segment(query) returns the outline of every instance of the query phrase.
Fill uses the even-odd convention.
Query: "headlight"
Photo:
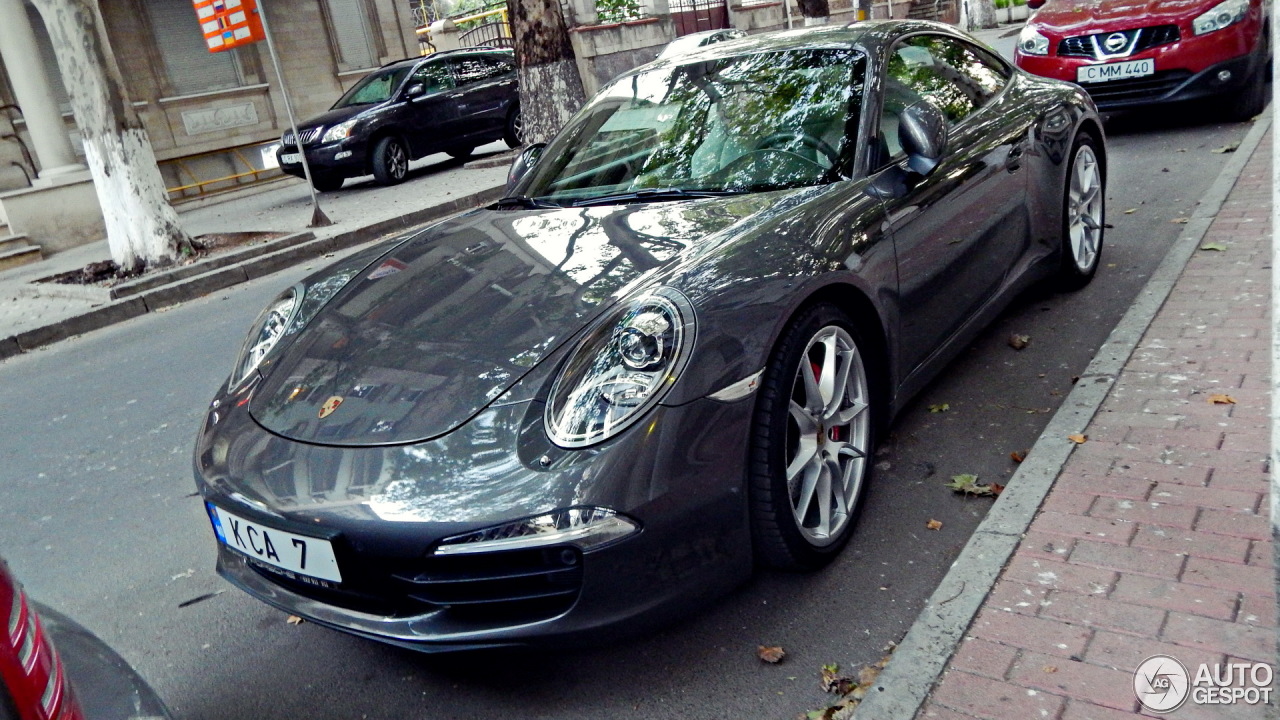
[[[636,522],[609,509],[596,507],[575,507],[524,519],[446,539],[434,551],[434,555],[457,555],[542,547],[569,543],[584,551],[615,541],[634,533],[640,529]]]
[[[545,414],[545,423],[549,437],[558,445],[570,448],[587,446],[611,437],[635,422],[662,397],[677,378],[685,360],[694,329],[692,308],[683,296],[669,288],[629,303],[591,331],[577,347],[553,386]]]
[[[1022,53],[1029,55],[1048,55],[1049,39],[1037,31],[1034,27],[1028,25],[1023,27],[1019,35],[1018,48]]]
[[[321,141],[323,143],[328,143],[340,141],[349,137],[356,123],[356,119],[352,119],[347,121],[340,123],[328,129],[324,134]]]
[[[229,388],[234,388],[241,384],[259,365],[264,358],[286,333],[293,320],[299,305],[299,294],[296,288],[290,288],[269,305],[256,320],[240,353],[229,383]]]
[[[1244,19],[1250,6],[1248,0],[1226,0],[1193,20],[1193,30],[1196,35],[1201,35],[1227,27]]]

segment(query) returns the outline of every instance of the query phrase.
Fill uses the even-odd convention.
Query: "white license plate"
[[[1077,83],[1095,83],[1127,79],[1152,75],[1155,71],[1153,58],[1131,61],[1082,66],[1077,68]]]
[[[288,164],[297,164],[301,162],[301,157],[300,153],[285,153],[280,155],[281,162]]]
[[[214,505],[214,528],[219,540],[229,548],[259,562],[297,574],[335,582],[342,581],[330,542],[324,539],[293,534],[243,519]]]

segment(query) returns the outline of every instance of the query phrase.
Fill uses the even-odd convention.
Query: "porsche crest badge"
[[[318,415],[320,419],[326,418],[338,409],[344,401],[344,398],[340,396],[331,396],[323,403],[319,410]]]

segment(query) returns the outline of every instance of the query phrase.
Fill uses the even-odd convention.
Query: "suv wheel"
[[[464,159],[471,156],[475,148],[471,146],[459,146],[446,149],[446,153],[450,156],[456,159]]]
[[[392,185],[400,183],[406,178],[409,160],[407,150],[401,141],[397,138],[388,136],[381,139],[377,142],[373,154],[373,173],[378,183],[384,185]]]
[[[316,190],[322,192],[335,191],[341,188],[344,182],[345,178],[341,176],[336,176],[313,174],[311,179],[313,185]]]
[[[510,148],[515,148],[523,144],[523,123],[520,109],[518,105],[509,112],[504,135],[504,140]]]

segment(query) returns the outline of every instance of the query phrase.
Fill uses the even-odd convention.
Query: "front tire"
[[[1076,139],[1070,155],[1071,160],[1066,179],[1064,196],[1063,231],[1059,280],[1064,289],[1072,290],[1082,288],[1092,280],[1097,270],[1102,250],[1105,224],[1105,190],[1103,168],[1100,160],[1097,141],[1087,132],[1081,132]]]
[[[468,158],[473,154],[475,148],[470,146],[460,146],[447,149],[446,153],[453,158],[461,160]]]
[[[403,143],[397,138],[388,136],[380,139],[374,147],[372,168],[374,177],[379,184],[388,186],[403,182],[407,176],[408,164],[408,153]]]
[[[851,536],[870,474],[875,436],[875,415],[869,377],[872,357],[860,331],[835,305],[819,304],[800,314],[784,333],[765,370],[753,420],[749,486],[754,544],[758,558],[767,565],[788,570],[808,570],[823,566],[838,554]]]
[[[1248,121],[1262,112],[1266,104],[1266,89],[1267,85],[1266,70],[1260,66],[1251,76],[1246,85],[1233,96],[1227,110],[1229,119],[1240,122]]]

